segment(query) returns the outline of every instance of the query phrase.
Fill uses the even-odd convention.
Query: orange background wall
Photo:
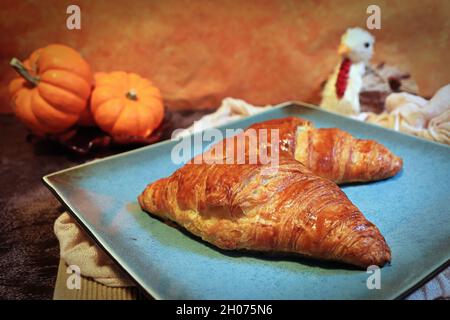
[[[256,104],[267,104],[291,100],[318,101],[319,84],[326,78],[338,60],[335,52],[341,35],[349,26],[365,26],[367,16],[366,9],[369,4],[379,4],[382,14],[382,30],[372,32],[377,38],[375,60],[395,64],[411,72],[418,83],[423,95],[431,95],[440,87],[450,82],[450,1],[427,0],[381,1],[214,1],[141,1],[137,0],[115,1],[92,0],[88,1],[32,1],[2,0],[0,6],[0,71],[2,75],[0,87],[0,111],[9,110],[6,86],[15,73],[7,65],[11,57],[25,58],[36,48],[55,42],[67,44],[79,50],[97,71],[127,70],[136,72],[153,80],[162,90],[166,105],[171,109],[190,108],[210,108],[218,106],[222,98],[228,96],[242,98]],[[66,30],[66,9],[69,4],[79,4],[82,12],[82,30]]]

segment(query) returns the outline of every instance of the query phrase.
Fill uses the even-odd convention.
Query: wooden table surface
[[[0,115],[0,234],[0,299],[52,299],[59,260],[59,245],[53,231],[54,220],[65,210],[62,206],[43,184],[41,179],[44,175],[91,160],[99,156],[98,152],[87,156],[80,156],[69,152],[54,142],[33,142],[27,141],[28,131],[11,115]],[[207,113],[206,111],[167,112],[163,133],[163,139],[167,139],[175,128],[187,127],[195,120]]]

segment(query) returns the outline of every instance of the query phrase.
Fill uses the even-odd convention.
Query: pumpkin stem
[[[21,61],[16,58],[12,58],[10,62],[10,66],[12,66],[19,74],[21,76],[31,84],[35,86],[37,86],[39,82],[39,77],[32,76],[30,73],[21,62]]]
[[[126,96],[128,99],[133,100],[137,100],[138,96],[137,98],[137,94],[135,90],[136,89],[131,89],[127,92]]]

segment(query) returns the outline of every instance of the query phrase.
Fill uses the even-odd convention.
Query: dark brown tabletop
[[[100,152],[93,152],[83,156],[72,153],[55,142],[30,140],[27,130],[11,115],[0,115],[0,192],[0,299],[52,299],[59,260],[59,245],[53,231],[54,220],[65,210],[62,206],[43,184],[41,179],[44,175],[100,157],[110,154],[124,151],[123,148],[115,148]],[[167,139],[175,128],[187,127],[195,120],[207,113],[206,111],[185,111],[181,112],[167,112],[162,134],[162,139]]]

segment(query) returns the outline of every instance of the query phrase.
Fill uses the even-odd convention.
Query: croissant
[[[390,250],[379,230],[363,216],[334,182],[314,174],[286,152],[281,152],[278,164],[225,164],[189,163],[169,176],[148,185],[138,199],[142,209],[163,219],[173,221],[204,240],[222,249],[231,250],[237,249],[278,253],[298,254],[315,258],[342,262],[362,267],[373,265],[382,266],[391,260]]]
[[[402,159],[395,155],[384,146],[376,141],[357,139],[345,131],[335,128],[327,128],[321,129],[315,128],[309,120],[293,117],[289,117],[257,123],[246,129],[253,129],[257,130],[264,129],[279,129],[280,150],[293,154],[297,160],[317,175],[330,179],[339,184],[353,182],[365,182],[385,179],[393,176],[399,172],[402,167]]]

